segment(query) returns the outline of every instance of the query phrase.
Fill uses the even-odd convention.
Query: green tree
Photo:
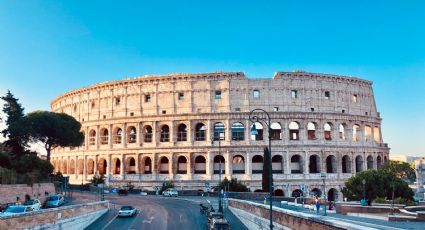
[[[251,191],[247,188],[247,186],[242,183],[243,182],[237,180],[237,178],[231,178],[230,182],[226,177],[225,177],[223,181],[221,182],[219,187],[223,188],[223,190],[226,189],[228,189],[228,191],[237,192],[247,192]]]
[[[268,147],[265,147],[263,157],[264,155],[263,161],[262,180],[262,190],[265,192],[269,192],[269,185],[270,185],[269,181],[271,174],[270,176],[269,171],[271,164],[271,159]]]
[[[8,153],[0,152],[0,167],[7,168],[11,168],[11,162],[10,155]]]
[[[416,174],[414,169],[409,163],[398,161],[389,161],[382,169],[394,174],[397,177],[402,179],[406,181],[410,181],[411,182],[416,180]]]
[[[166,181],[165,183],[164,181],[160,190],[160,194],[163,194],[161,193],[169,188],[173,188],[175,187],[172,181]]]
[[[35,112],[29,113],[26,117],[28,123],[30,127],[30,134],[31,140],[43,142],[47,153],[47,160],[50,161],[51,150],[59,146],[64,147],[68,147],[79,146],[82,142],[84,137],[80,130],[82,125],[72,117],[66,114],[62,113],[57,113],[45,111],[37,111]]]
[[[378,197],[385,197],[388,199],[392,199],[392,195],[393,187],[394,185],[394,197],[399,197],[409,201],[413,200],[413,196],[414,194],[412,190],[405,181],[397,177],[392,173],[386,170],[367,170],[359,173],[348,179],[349,180],[345,183],[345,187],[342,191],[345,197],[351,200],[358,200],[362,199],[363,190],[363,186],[362,181],[364,180],[366,182],[364,186],[366,193],[366,199],[374,200]]]
[[[23,121],[24,115],[24,109],[18,101],[10,91],[8,91],[5,96],[1,97],[1,98],[5,103],[2,110],[6,116],[6,120],[5,122],[7,127],[1,131],[3,137],[7,138],[4,144],[5,144],[6,148],[10,150],[13,154],[15,158],[25,153],[25,149],[27,145],[29,139],[27,133],[27,124]]]

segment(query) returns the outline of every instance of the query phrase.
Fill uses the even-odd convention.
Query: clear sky
[[[49,110],[50,100],[67,91],[103,81],[114,80],[148,74],[162,74],[185,72],[243,71],[250,77],[272,77],[273,72],[299,70],[355,76],[373,81],[375,98],[383,120],[383,137],[395,154],[425,155],[425,1],[353,1],[151,1],[147,2],[139,1],[16,1],[0,0],[0,94],[4,95],[8,88],[19,98],[27,112],[40,109]]]

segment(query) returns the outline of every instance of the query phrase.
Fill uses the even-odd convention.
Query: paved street
[[[138,229],[173,230],[190,229],[197,230],[206,228],[206,217],[201,215],[199,211],[199,203],[208,204],[209,200],[214,206],[218,206],[216,198],[191,197],[183,197],[173,198],[157,196],[145,196],[135,195],[121,196],[109,194],[104,197],[111,202],[111,210],[92,224],[87,229],[91,230],[106,229],[104,230],[123,229]],[[126,218],[120,218],[116,217],[119,209],[123,205],[131,205],[137,208],[139,211],[138,216]],[[229,211],[225,211],[225,217],[230,221],[232,229],[243,230],[247,228]],[[87,193],[74,193],[74,198],[72,203],[88,202],[95,199],[94,195]]]

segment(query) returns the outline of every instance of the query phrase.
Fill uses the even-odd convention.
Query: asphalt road
[[[130,195],[126,196],[106,195],[105,199],[109,200],[111,204],[111,208],[109,212],[101,217],[85,229],[94,230],[112,230],[123,229],[127,230],[131,229],[156,230],[192,230],[206,229],[206,217],[200,214],[199,209],[199,203],[208,204],[201,199],[190,200],[183,198],[175,198],[156,196],[150,196]],[[131,205],[139,210],[137,216],[121,218],[117,217],[118,210],[123,205]],[[244,225],[229,211],[224,211],[225,217],[230,220],[231,225],[231,229],[246,229]],[[86,202],[91,201],[94,196],[90,194],[85,193],[81,194],[74,194],[74,199],[73,203]]]

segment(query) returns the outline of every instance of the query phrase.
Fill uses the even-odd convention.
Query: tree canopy
[[[405,162],[397,161],[389,161],[382,169],[394,174],[397,177],[406,181],[408,181],[413,182],[416,178],[416,174],[414,168],[412,168],[410,164]]]
[[[45,111],[34,111],[36,112],[29,113],[26,117],[27,121],[26,121],[30,128],[30,136],[31,140],[35,141],[39,141],[44,143],[47,154],[47,160],[50,161],[50,156],[51,150],[59,146],[64,147],[80,146],[82,142],[84,137],[80,131],[81,127],[81,124],[73,118],[73,117],[63,113],[57,113]]]
[[[226,177],[225,177],[223,181],[222,181],[218,187],[224,189],[228,189],[228,191],[237,192],[249,192],[249,190],[246,185],[245,185],[240,181],[237,180],[237,178],[231,178],[230,182]]]

